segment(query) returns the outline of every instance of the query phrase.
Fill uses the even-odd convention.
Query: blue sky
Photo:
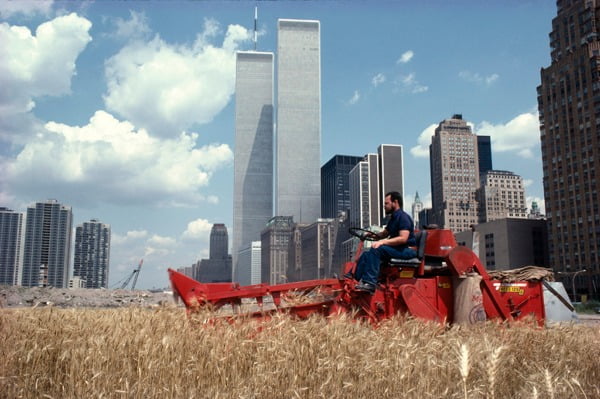
[[[166,268],[187,266],[208,255],[208,239],[212,223],[226,223],[231,235],[233,178],[235,51],[251,49],[255,2],[181,1],[0,1],[0,205],[23,212],[33,202],[53,198],[73,208],[75,225],[96,218],[112,226],[110,286],[127,276],[144,257],[144,265],[137,284],[141,289],[168,285]],[[276,51],[277,18],[321,20],[322,82],[322,164],[336,154],[360,155],[375,151],[380,143],[403,144],[405,159],[405,201],[408,210],[416,190],[427,205],[431,203],[427,147],[435,125],[459,112],[479,134],[492,136],[493,168],[512,171],[524,177],[528,202],[535,200],[543,206],[542,172],[536,94],[541,68],[550,64],[548,34],[557,9],[553,1],[439,1],[259,1],[258,51]]]

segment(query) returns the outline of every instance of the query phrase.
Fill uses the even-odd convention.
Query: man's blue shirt
[[[416,246],[416,241],[414,233],[414,223],[411,217],[405,212],[401,209],[397,209],[392,215],[386,227],[386,229],[389,234],[390,238],[398,237],[401,230],[409,230],[409,236],[406,244],[395,246],[397,248],[403,248],[407,246]]]

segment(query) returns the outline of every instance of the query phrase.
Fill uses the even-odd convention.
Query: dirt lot
[[[32,307],[43,306],[72,307],[100,307],[105,308],[131,306],[152,307],[166,305],[171,305],[175,303],[171,294],[163,292],[152,292],[144,290],[96,289],[31,288],[12,286],[0,286],[0,307]]]

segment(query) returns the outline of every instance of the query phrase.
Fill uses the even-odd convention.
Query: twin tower
[[[252,242],[260,239],[261,232],[273,216],[293,216],[295,222],[314,223],[320,216],[321,201],[320,174],[321,112],[320,21],[279,19],[278,24],[277,53],[250,51],[237,53],[236,72],[233,223],[233,240],[232,245],[233,267],[236,268],[238,251]]]

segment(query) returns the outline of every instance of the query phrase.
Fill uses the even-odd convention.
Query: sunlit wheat
[[[577,325],[545,329],[529,324],[500,325],[491,322],[473,326],[449,327],[398,316],[375,327],[344,315],[330,318],[314,317],[301,322],[283,314],[261,322],[249,320],[205,322],[216,315],[209,312],[188,317],[181,308],[163,307],[156,309],[127,308],[98,310],[41,308],[31,309],[0,309],[0,398],[10,398],[371,398],[510,398],[551,397],[558,399],[598,397],[600,330],[596,327]]]

